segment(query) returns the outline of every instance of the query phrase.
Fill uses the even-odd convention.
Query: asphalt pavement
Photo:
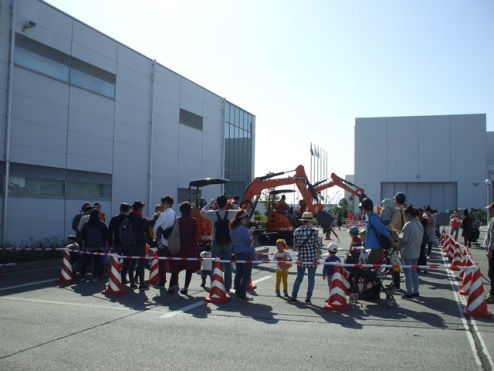
[[[276,297],[274,292],[275,274],[273,265],[262,265],[253,270],[253,280],[258,286],[249,301],[232,300],[224,304],[205,304],[202,299],[209,294],[201,288],[199,275],[194,275],[188,295],[172,295],[154,288],[119,296],[107,297],[101,294],[105,282],[82,283],[61,287],[52,282],[59,274],[59,264],[48,263],[0,271],[0,334],[0,370],[89,369],[274,369],[312,369],[317,368],[346,369],[461,369],[465,370],[492,369],[494,330],[492,319],[465,320],[461,314],[462,304],[452,287],[451,272],[436,270],[421,275],[420,299],[404,300],[399,292],[394,293],[398,306],[389,309],[383,302],[362,302],[345,312],[328,311],[323,309],[329,293],[328,286],[321,276],[322,268],[318,268],[312,304],[288,304],[287,299]],[[487,272],[484,250],[473,248],[472,255],[481,265],[484,276]],[[349,245],[348,232],[338,231],[341,241],[339,256],[343,257]],[[433,251],[431,263],[442,263],[440,251]],[[296,268],[292,267],[289,277],[289,293],[294,282]],[[305,299],[306,278],[300,288],[299,299]]]

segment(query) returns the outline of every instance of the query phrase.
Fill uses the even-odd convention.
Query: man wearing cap
[[[307,268],[308,273],[308,288],[305,303],[310,304],[315,282],[315,276],[317,265],[311,264],[318,261],[322,244],[321,238],[319,238],[318,231],[311,226],[314,220],[313,216],[311,212],[304,212],[300,220],[303,225],[295,230],[293,236],[293,250],[298,252],[298,261],[309,263],[307,264],[297,264],[297,276],[293,286],[292,296],[288,303],[297,303],[297,297],[300,285],[302,282]]]
[[[130,252],[132,256],[146,256],[145,245],[146,241],[145,234],[145,228],[149,225],[149,221],[142,216],[142,212],[145,205],[142,201],[135,201],[132,207],[132,211],[129,217],[131,218],[133,229],[135,236],[135,242],[131,245]],[[137,273],[139,277],[139,283],[140,281],[139,289],[145,289],[149,287],[144,281],[144,271],[145,259],[139,259],[137,263]],[[136,259],[132,259],[129,266],[130,282],[130,288],[138,288],[135,282],[134,271],[136,264]]]
[[[488,216],[489,222],[488,228],[484,243],[487,249],[488,267],[488,276],[491,282],[490,292],[486,295],[486,299],[488,303],[494,303],[494,249],[494,202],[491,202],[486,208],[488,212]]]
[[[171,228],[173,228],[176,218],[176,212],[172,209],[174,202],[172,195],[164,195],[161,199],[161,212],[153,227],[154,236],[156,236],[158,248],[158,254],[161,258],[167,256],[168,248],[168,237],[171,233]],[[158,264],[159,268],[159,283],[157,286],[161,289],[165,289],[166,279],[166,260],[160,259]],[[170,287],[171,291],[169,292],[178,292],[177,288]]]
[[[395,208],[394,209],[391,221],[387,226],[388,231],[390,231],[396,243],[398,241],[398,237],[401,233],[405,223],[404,212],[404,206],[406,199],[406,195],[402,192],[397,192],[393,199]],[[393,279],[392,288],[399,290],[400,288],[400,272],[399,268],[396,270],[393,269],[392,274]],[[392,264],[400,264],[400,260],[399,253],[398,249],[393,249],[390,255],[390,259]]]

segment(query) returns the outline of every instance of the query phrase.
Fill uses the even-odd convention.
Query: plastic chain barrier
[[[17,264],[15,263],[2,263],[1,265],[0,263],[0,267],[14,266]]]

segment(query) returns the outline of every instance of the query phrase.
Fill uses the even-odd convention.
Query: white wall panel
[[[32,123],[36,123],[41,125],[63,130],[67,129],[68,108],[65,106],[49,103],[36,98],[29,97],[22,94],[14,94],[12,104],[12,118]],[[2,95],[0,95],[0,102],[1,100]]]
[[[151,86],[151,74],[147,74],[140,72],[138,72],[120,63],[118,66],[117,80],[117,84],[124,84],[128,88],[138,91],[147,95],[150,102]]]
[[[177,106],[167,103],[163,104],[159,104],[155,105],[155,112],[157,120],[159,121],[163,120],[174,123],[178,123],[179,121],[179,106]]]
[[[115,141],[127,144],[132,145],[143,147],[149,147],[149,131],[144,128],[139,128],[119,123],[115,123]]]
[[[13,92],[39,99],[42,101],[60,105],[63,106],[68,106],[69,85],[65,83],[49,78],[44,76],[19,67],[14,67]],[[50,94],[46,94],[49,90]]]
[[[146,164],[132,164],[123,162],[115,161],[113,169],[113,182],[116,184],[122,183],[143,184],[148,184],[148,168]]]
[[[180,101],[180,107],[197,115],[202,116],[203,116],[203,103],[202,98],[201,96],[201,100],[194,98],[184,94],[181,94]]]
[[[117,84],[116,93],[116,101],[127,105],[134,108],[141,110],[145,112],[150,112],[151,102],[149,95],[136,90],[130,87],[121,84]]]
[[[73,43],[72,48],[72,56],[114,74],[116,73],[116,63],[115,59],[111,59],[106,56],[99,53],[91,49],[76,43]]]
[[[67,154],[67,168],[72,169],[86,171],[91,171],[112,174],[112,160],[97,159],[85,155]]]
[[[86,156],[96,162],[95,160],[99,159],[112,161],[113,146],[113,142],[110,140],[102,138],[73,132],[69,132],[68,137],[68,143],[67,150],[68,154],[83,156]]]
[[[115,62],[117,55],[117,44],[115,41],[99,32],[79,22],[74,21],[73,26],[73,42],[87,49],[89,49],[108,60]]]
[[[156,101],[157,99],[157,104],[169,103],[175,106],[180,106],[180,91],[170,87],[161,83],[157,83],[156,87],[155,96]]]
[[[123,163],[127,163],[135,165],[139,165],[147,168],[149,152],[148,148],[140,147],[117,142],[114,142],[114,156],[115,160]]]
[[[10,12],[9,5],[6,3],[2,3],[0,7],[0,36],[3,38],[8,38],[8,37],[10,33]],[[7,49],[3,49],[1,50],[5,50]],[[2,53],[0,54],[4,54],[6,53]]]
[[[139,110],[122,103],[116,102],[115,117],[115,121],[126,124],[131,125],[135,127],[144,128],[149,123],[150,117],[150,112]]]
[[[182,77],[176,73],[160,65],[157,65],[157,81],[159,84],[163,84],[167,86],[172,88],[177,91],[180,91],[181,87],[181,83]]]
[[[70,110],[69,115],[69,131],[82,134],[104,138],[109,140],[113,140],[113,120],[94,115],[76,110]]]
[[[182,93],[196,100],[203,102],[203,93],[204,89],[198,85],[184,78],[181,78],[181,87],[180,89]]]
[[[419,173],[422,181],[443,181],[451,178],[451,153],[450,132],[449,117],[445,116],[423,116],[418,118],[418,128],[419,140],[418,144],[419,168]]]
[[[29,148],[34,148],[40,150],[45,150],[51,152],[57,152],[62,155],[65,155],[66,151],[66,131],[50,127],[19,120],[13,119],[11,127],[11,142],[12,144]]]
[[[119,44],[118,47],[117,62],[126,66],[134,70],[143,74],[151,75],[152,65],[152,61],[133,50],[123,45]]]
[[[113,100],[88,91],[75,87],[70,86],[70,107],[81,111],[112,120],[114,119],[114,102]]]
[[[191,144],[194,146],[202,146],[202,131],[192,128],[182,124],[180,124],[179,129],[179,136],[180,142],[186,142],[188,146],[189,145]]]
[[[166,135],[159,133],[155,133],[153,140],[153,149],[161,154],[171,154],[176,156],[178,152],[179,142],[177,138]]]
[[[487,165],[494,165],[494,132],[487,132],[486,135],[486,159]]]
[[[31,147],[20,146],[13,144],[11,146],[11,161],[16,162],[30,164],[35,165],[57,167],[64,168],[66,164],[66,157],[59,152],[39,149]]]
[[[388,177],[392,180],[415,180],[418,173],[418,120],[414,117],[398,117],[388,119],[387,131],[388,157]],[[379,142],[374,144],[379,146]]]

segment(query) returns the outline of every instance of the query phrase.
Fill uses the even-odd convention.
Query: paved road
[[[202,299],[207,293],[201,289],[199,276],[194,276],[188,296],[163,294],[156,289],[110,298],[100,295],[104,282],[86,283],[62,288],[48,282],[10,289],[8,287],[51,279],[58,276],[58,269],[48,264],[42,270],[29,269],[24,272],[9,273],[0,279],[0,370],[57,369],[173,369],[310,369],[326,367],[334,369],[462,369],[466,370],[491,369],[490,361],[481,344],[487,344],[493,357],[494,328],[492,319],[467,322],[460,316],[457,301],[446,272],[434,271],[421,277],[421,299],[408,301],[396,296],[398,307],[391,309],[382,304],[364,302],[347,312],[330,312],[322,309],[328,296],[328,287],[318,273],[312,305],[289,305],[285,299],[274,297],[274,272],[271,266],[261,266],[254,270],[253,279],[259,286],[251,301],[243,302],[232,299],[227,305],[203,304]],[[473,250],[474,258],[481,263],[484,259],[482,250]],[[348,246],[347,234],[341,231],[342,246]],[[441,262],[441,255],[435,251],[431,261]],[[288,285],[293,284],[295,271],[292,267]],[[306,286],[304,281],[299,295],[303,300]]]

